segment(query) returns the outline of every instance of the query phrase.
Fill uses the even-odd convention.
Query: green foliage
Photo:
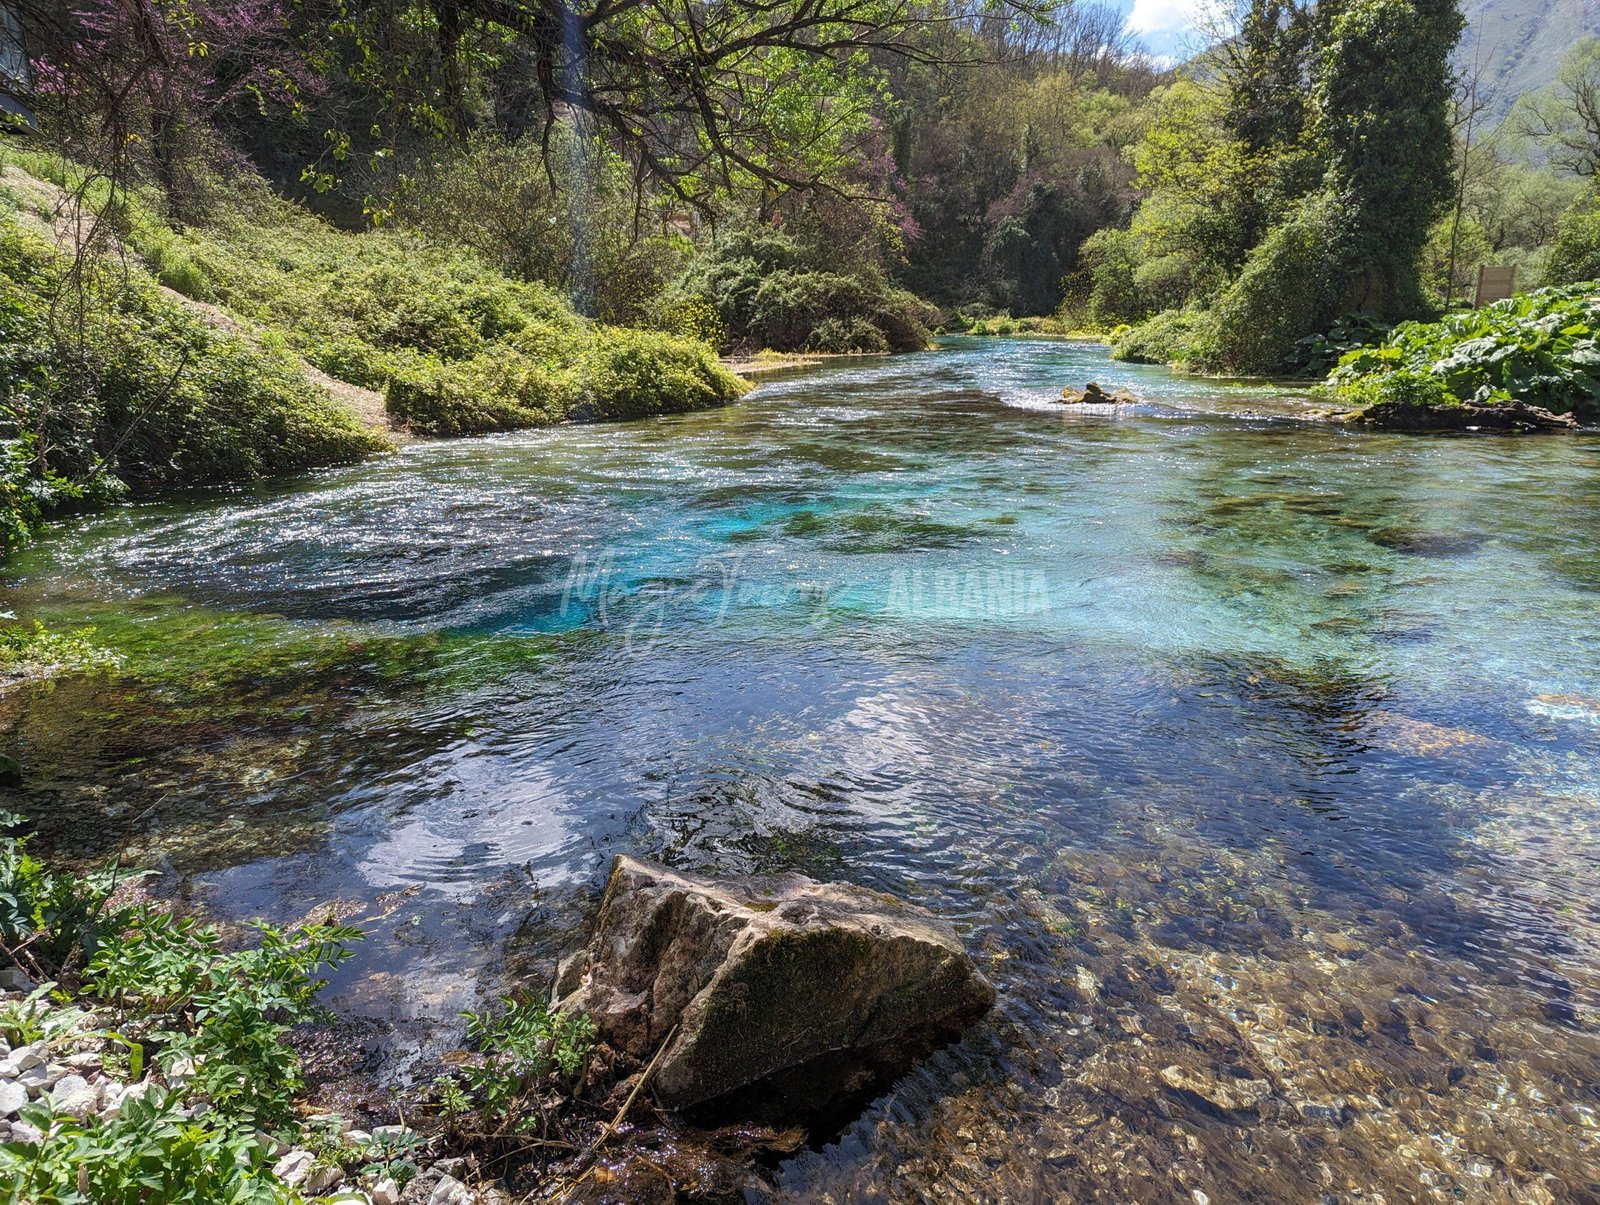
[[[441,1110],[457,1131],[477,1138],[503,1137],[519,1133],[548,1133],[557,1088],[574,1083],[586,1065],[593,1045],[594,1023],[586,1016],[550,1011],[538,997],[504,997],[500,1013],[466,1013],[469,1043],[479,1052],[477,1058],[437,1084]]]
[[[618,420],[684,412],[725,403],[739,397],[748,386],[723,368],[706,344],[662,332],[596,326],[575,331],[521,332],[521,336],[475,358],[453,362],[430,358],[391,378],[387,392],[388,409],[418,430],[435,435],[473,434],[570,420]]]
[[[1403,323],[1379,346],[1348,352],[1328,379],[1341,397],[1359,406],[1397,398],[1415,404],[1445,400],[1491,403],[1512,398],[1559,412],[1572,411],[1585,420],[1600,416],[1600,291],[1593,285],[1545,289],[1474,310],[1449,315],[1436,323]]]
[[[423,235],[435,246],[473,249],[491,268],[521,280],[541,282],[572,297],[579,311],[609,323],[638,323],[679,265],[687,239],[642,228],[633,174],[625,160],[601,140],[583,137],[563,123],[551,131],[549,143],[527,136],[517,142],[483,132],[427,165],[420,177],[396,196],[395,221]],[[698,330],[682,330],[691,337],[705,338]]]
[[[1115,329],[1112,333],[1111,356],[1116,359],[1139,363],[1168,364],[1181,367],[1209,363],[1213,358],[1208,341],[1213,333],[1209,317],[1201,311],[1189,309],[1168,309],[1135,326]]]
[[[128,1098],[114,1117],[82,1120],[67,1114],[54,1114],[47,1102],[26,1106],[19,1117],[46,1135],[40,1143],[0,1143],[0,1182],[11,1187],[7,1200],[35,1205],[222,1205],[297,1205],[303,1198],[271,1177],[271,1152],[251,1131],[221,1128],[183,1116],[180,1097],[154,1089],[145,1096]]]
[[[0,826],[10,831],[0,839],[0,946],[12,960],[39,975],[54,975],[93,955],[108,935],[116,932],[126,912],[108,904],[119,878],[114,870],[103,870],[80,877],[54,870],[27,851],[32,837],[15,835],[14,830],[22,822],[20,816],[0,812]]]
[[[1316,137],[1323,148],[1328,178],[1343,210],[1338,248],[1348,274],[1344,308],[1368,308],[1389,320],[1415,315],[1424,308],[1418,273],[1420,256],[1431,227],[1443,209],[1451,189],[1453,141],[1448,119],[1453,79],[1449,60],[1464,24],[1454,0],[1351,0],[1332,9],[1328,26],[1319,42],[1312,94]],[[1307,318],[1320,317],[1314,305],[1305,310]]]
[[[1199,360],[1203,367],[1266,374],[1291,372],[1303,338],[1328,329],[1346,306],[1348,279],[1345,269],[1349,216],[1340,198],[1318,193],[1297,209],[1289,219],[1272,229],[1251,253],[1233,285],[1217,299],[1211,311],[1214,343]]]
[[[1094,322],[1137,321],[1156,310],[1204,313],[1205,320],[1152,319],[1150,329],[1123,341],[1129,353],[1189,363],[1209,370],[1276,375],[1301,366],[1305,339],[1325,333],[1340,314],[1369,309],[1388,321],[1418,316],[1426,307],[1420,274],[1423,252],[1452,188],[1449,57],[1462,25],[1453,0],[1354,0],[1334,6],[1254,0],[1245,8],[1240,34],[1162,91],[1131,156],[1148,195],[1126,232],[1103,233],[1085,247],[1091,282],[1087,312]]]
[[[252,479],[273,473],[350,461],[386,444],[366,431],[309,381],[290,358],[213,329],[158,293],[152,281],[134,269],[73,279],[68,259],[43,239],[9,226],[0,230],[0,544],[13,549],[42,518],[65,507],[105,502],[129,490],[138,496],[186,486]]]
[[[55,632],[36,621],[30,625],[19,623],[0,623],[0,677],[33,669],[59,671],[92,672],[112,669],[121,663],[118,653],[96,644],[93,628],[85,628],[70,632]],[[8,614],[0,613],[0,621],[11,618]]]
[[[584,349],[578,364],[578,397],[571,416],[586,420],[626,419],[685,412],[725,403],[741,395],[748,387],[722,366],[708,346],[660,332],[611,327],[598,328]]]
[[[786,351],[850,352],[920,350],[928,345],[938,313],[909,293],[891,286],[877,270],[864,267],[850,273],[813,267],[814,254],[794,238],[773,230],[753,230],[728,235],[702,248],[663,305],[670,310],[692,298],[713,304],[730,345]]]
[[[467,251],[445,249],[387,229],[351,236],[279,202],[251,196],[205,231],[191,232],[198,258],[219,299],[264,326],[281,331],[286,342],[328,374],[385,393],[388,411],[425,435],[461,435],[506,430],[573,419],[634,418],[726,403],[742,394],[744,385],[720,367],[703,343],[671,334],[600,326],[581,318],[545,284],[507,279]]]
[[[80,1009],[62,1006],[55,998],[60,990],[55,982],[45,982],[21,999],[0,1001],[0,1036],[11,1048],[51,1039],[75,1029],[87,1015]]]
[[[1552,285],[1571,284],[1586,281],[1600,280],[1600,190],[1590,188],[1574,202],[1561,217],[1545,272],[1545,280]]]
[[[1368,310],[1340,316],[1326,331],[1307,336],[1299,341],[1291,367],[1296,375],[1325,377],[1344,356],[1361,348],[1381,343],[1393,328]]]
[[[330,923],[314,923],[288,930],[257,922],[258,944],[244,950],[224,951],[221,935],[215,928],[147,906],[129,910],[117,939],[105,941],[89,962],[84,990],[118,1008],[157,1018],[150,1040],[161,1049],[160,1064],[169,1077],[186,1067],[189,1095],[207,1100],[217,1116],[241,1125],[274,1126],[287,1121],[300,1080],[298,1055],[283,1041],[290,1027],[316,1015],[315,996],[326,983],[317,973],[349,957],[349,944],[361,937],[359,930]]]

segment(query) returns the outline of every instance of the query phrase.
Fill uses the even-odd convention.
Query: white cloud
[[[1207,0],[1135,0],[1126,20],[1126,28],[1135,35],[1146,35],[1162,33],[1183,34],[1191,33],[1213,7]]]

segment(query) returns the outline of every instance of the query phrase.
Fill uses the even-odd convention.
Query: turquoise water
[[[960,340],[934,353],[862,362],[773,381],[728,410],[632,425],[568,428],[412,447],[384,461],[234,493],[124,509],[64,527],[10,569],[13,606],[57,624],[91,622],[129,657],[123,678],[61,684],[0,705],[30,777],[22,801],[60,847],[128,850],[168,867],[167,886],[226,912],[293,917],[336,897],[368,919],[375,935],[335,989],[347,1015],[381,1020],[380,1073],[403,1077],[435,1025],[507,978],[541,974],[586,915],[605,864],[623,850],[706,871],[794,869],[910,895],[951,918],[1001,992],[996,1016],[896,1089],[835,1144],[780,1168],[781,1192],[795,1198],[1375,1199],[1576,1200],[1600,1195],[1596,943],[1600,795],[1600,441],[1417,438],[1355,433],[1307,419],[1309,404],[1271,387],[1197,383],[1062,342]],[[1145,398],[1139,406],[1075,410],[1051,399],[1090,378]]]

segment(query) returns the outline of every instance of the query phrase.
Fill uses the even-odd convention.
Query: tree
[[[1521,97],[1511,116],[1515,125],[1527,136],[1545,145],[1552,164],[1586,178],[1600,174],[1600,38],[1592,37],[1581,40],[1565,58],[1556,82],[1544,90]]]
[[[80,0],[67,6],[54,0],[20,0],[16,8],[34,57],[35,101],[55,139],[68,153],[121,179],[133,158],[146,163],[170,200],[182,208],[193,181],[186,168],[196,159],[216,150],[211,134],[238,107],[298,110],[304,96],[318,88],[281,0]]]
[[[1350,278],[1346,309],[1369,309],[1390,320],[1414,316],[1425,308],[1417,266],[1430,229],[1449,201],[1452,183],[1453,144],[1449,118],[1453,79],[1449,58],[1465,25],[1454,0],[1351,0],[1334,8],[1320,46],[1312,95],[1315,112],[1315,133],[1325,159],[1327,184],[1341,198],[1346,220],[1346,257]]]

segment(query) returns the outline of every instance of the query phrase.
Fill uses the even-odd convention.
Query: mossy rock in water
[[[1366,426],[1387,430],[1407,432],[1448,432],[1525,433],[1576,431],[1579,425],[1570,413],[1557,415],[1543,408],[1513,400],[1481,405],[1470,403],[1409,404],[1398,401],[1381,401],[1354,413],[1351,420]]]
[[[850,1102],[862,1102],[917,1059],[958,1035],[992,1006],[995,995],[948,925],[904,901],[849,885],[821,883],[796,875],[714,881],[619,855],[613,867],[590,946],[566,962],[556,990],[560,1007],[588,1013],[603,1041],[641,1063],[672,1035],[654,1076],[653,1090],[663,1106],[762,1121],[837,1119]]]

